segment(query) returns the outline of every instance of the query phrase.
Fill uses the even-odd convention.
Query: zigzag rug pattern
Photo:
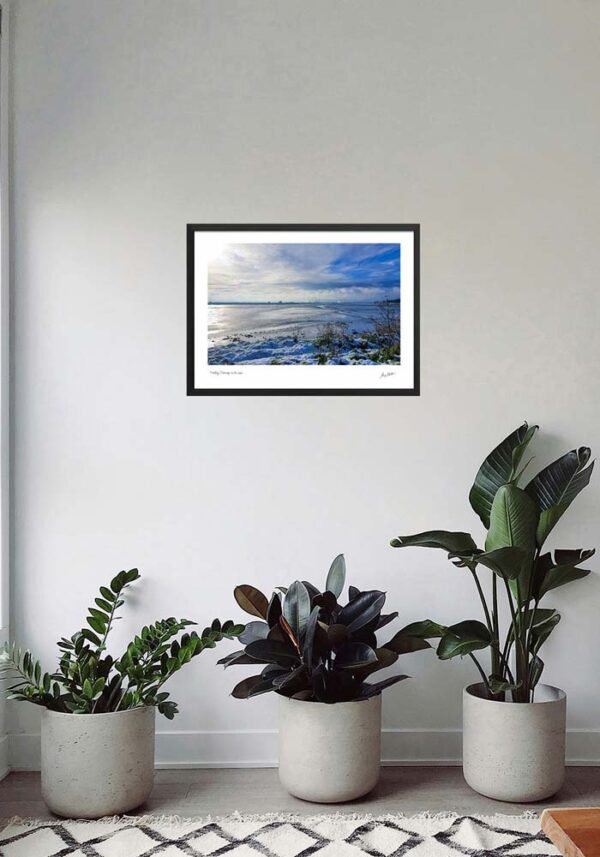
[[[4,857],[156,857],[222,857],[255,857],[361,857],[494,857],[553,857],[559,853],[541,831],[538,818],[531,813],[524,816],[461,816],[448,814],[405,817],[401,815],[366,816],[340,814],[335,815],[301,816],[274,815],[266,816],[233,815],[216,819],[189,819],[150,817],[127,817],[90,822],[65,820],[60,822],[13,820],[0,834],[0,854]]]

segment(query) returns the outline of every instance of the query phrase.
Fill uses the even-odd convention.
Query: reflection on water
[[[360,332],[371,328],[378,309],[374,303],[360,303],[355,302],[340,304],[311,304],[307,303],[265,304],[212,304],[208,306],[208,324],[209,346],[232,335],[256,334],[268,336],[283,335],[292,331],[307,337],[313,337],[322,325],[333,322],[347,324],[349,331]]]

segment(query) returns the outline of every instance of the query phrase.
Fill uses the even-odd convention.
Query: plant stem
[[[513,692],[513,696],[522,696],[521,689],[522,688],[526,697],[528,695],[527,682],[527,676],[523,674],[527,672],[526,656],[523,663],[525,654],[524,643],[521,637],[521,627],[518,618],[508,580],[503,576],[511,615],[515,642],[517,646],[516,674],[517,682],[521,682],[522,687]],[[519,701],[518,698],[513,701]]]
[[[489,611],[483,590],[475,569],[469,564],[469,568],[471,572],[477,588],[484,611],[487,626],[490,634],[493,634],[493,627]]]
[[[494,661],[492,665],[492,673],[501,672],[497,667],[499,667],[501,662],[501,658],[499,636],[498,596],[497,595],[497,575],[493,574],[492,579],[492,609],[493,631],[493,637],[495,645],[497,648],[497,653],[500,661],[497,665]]]
[[[488,679],[485,673],[476,657],[470,651],[469,656],[473,661],[479,672],[482,678],[483,683],[487,689],[488,693],[490,693]]]

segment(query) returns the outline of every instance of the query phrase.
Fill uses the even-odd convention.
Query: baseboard
[[[277,763],[277,733],[274,729],[273,730],[196,732],[188,731],[158,732],[156,742],[156,763],[158,768],[200,768],[229,767],[233,768],[274,767]],[[461,765],[461,730],[410,730],[384,729],[382,737],[382,764],[388,765]],[[567,765],[600,765],[600,730],[570,730],[567,734]],[[9,762],[11,770],[40,770],[40,736],[35,734],[15,734],[10,736]],[[0,744],[0,769],[3,762],[3,749],[2,740]]]

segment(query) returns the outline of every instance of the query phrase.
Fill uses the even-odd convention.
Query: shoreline
[[[276,335],[260,334],[234,334],[223,338],[208,347],[208,365],[396,365],[400,365],[399,346],[397,355],[393,355],[379,342],[375,341],[372,334],[365,332],[339,335],[337,339],[332,335],[328,337],[327,334],[310,338],[297,333]]]

